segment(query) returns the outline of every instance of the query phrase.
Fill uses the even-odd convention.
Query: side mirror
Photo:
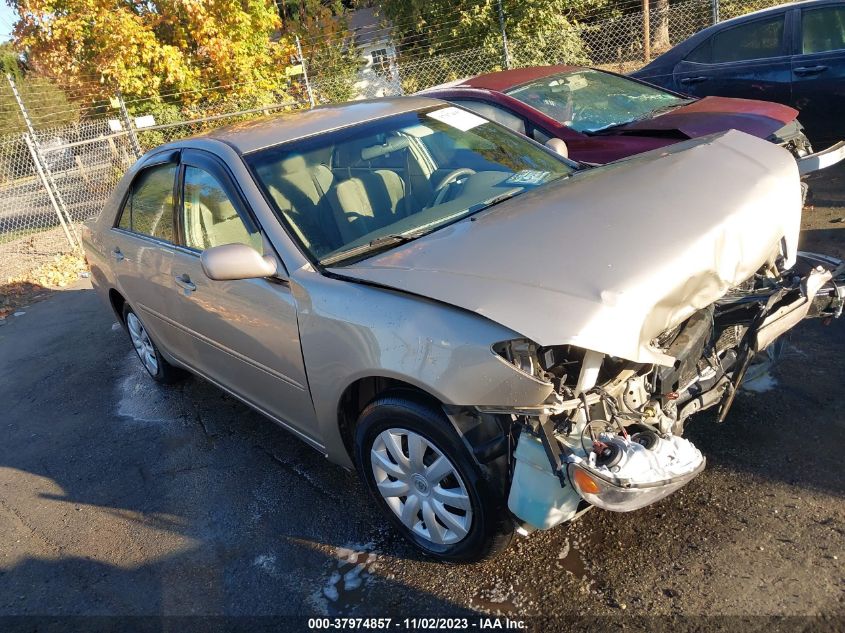
[[[562,140],[558,138],[551,138],[545,142],[545,146],[564,158],[568,158],[568,149],[566,143]]]
[[[202,252],[201,257],[202,266],[206,276],[213,280],[233,280],[259,278],[274,276],[277,272],[277,263],[272,257],[260,255],[256,250],[240,242],[212,247]]]

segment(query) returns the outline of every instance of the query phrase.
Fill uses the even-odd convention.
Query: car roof
[[[534,66],[508,70],[480,75],[464,80],[456,86],[486,89],[496,91],[504,91],[525,83],[562,72],[582,69],[582,67],[567,65],[556,65],[552,66]]]
[[[233,147],[242,154],[248,153],[298,139],[385,117],[446,103],[436,99],[411,96],[385,99],[362,100],[339,105],[323,106],[305,111],[285,112],[217,128],[198,137],[221,141]]]
[[[747,18],[755,18],[770,13],[776,13],[797,8],[804,8],[832,4],[839,4],[842,0],[806,0],[799,2],[787,2],[764,8],[751,12],[720,22],[713,26],[720,26],[739,23],[743,22]]]
[[[792,10],[821,6],[841,4],[841,0],[806,0],[799,2],[788,2],[760,9],[719,22],[704,29],[693,35],[668,51],[672,52],[678,49],[685,49],[688,42],[699,43],[711,35],[731,27],[769,15],[774,15]]]

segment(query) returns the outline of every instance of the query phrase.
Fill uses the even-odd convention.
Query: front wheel
[[[446,561],[465,562],[491,557],[508,547],[513,531],[513,523],[506,507],[505,486],[489,469],[476,463],[446,417],[434,407],[401,397],[386,397],[371,403],[360,415],[356,429],[355,444],[356,460],[360,473],[378,504],[402,535],[427,554]]]

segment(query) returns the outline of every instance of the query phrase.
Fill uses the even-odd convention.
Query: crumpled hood
[[[424,237],[358,263],[332,269],[334,273],[421,295],[478,313],[544,345],[570,344],[640,362],[671,364],[673,360],[651,346],[650,342],[755,273],[786,240],[788,261],[794,261],[800,224],[801,196],[797,165],[787,150],[740,132],[733,131],[682,143],[610,165],[586,171],[529,192]]]
[[[690,138],[696,138],[730,129],[742,131],[760,138],[766,138],[798,116],[798,111],[785,105],[757,100],[717,97],[705,97],[692,103],[675,109],[653,118],[647,118],[614,128],[612,134],[635,132],[646,134],[650,131],[666,132],[676,130]]]

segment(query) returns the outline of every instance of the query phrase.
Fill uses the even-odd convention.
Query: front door
[[[790,43],[787,37],[787,14],[781,13],[719,31],[692,51],[674,68],[674,84],[679,92],[696,96],[721,96],[763,100],[789,104],[791,92]]]
[[[792,105],[799,110],[799,121],[804,125],[806,133],[817,150],[839,140],[845,139],[845,5],[828,5],[823,7],[802,9],[801,14],[800,41],[798,52],[792,59]]]
[[[177,299],[175,319],[187,334],[183,351],[187,361],[195,370],[310,440],[317,440],[318,434],[300,346],[295,300],[288,282],[277,278],[224,281],[212,281],[203,272],[199,254],[207,248],[232,243],[244,243],[265,254],[272,248],[264,238],[224,167],[210,154],[194,150],[184,151],[180,173],[181,191],[177,224],[179,245],[175,252],[172,267],[173,292]]]

